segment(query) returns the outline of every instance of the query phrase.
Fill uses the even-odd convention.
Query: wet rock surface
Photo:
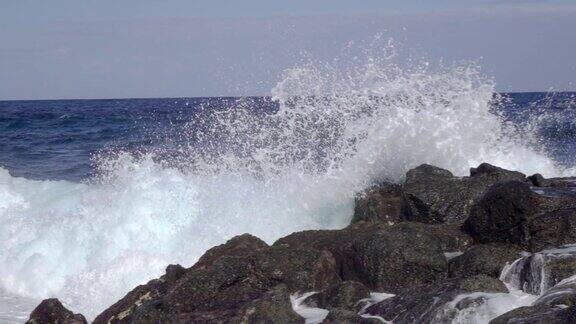
[[[63,306],[61,302],[57,299],[45,299],[32,312],[26,324],[86,324],[87,322],[83,315],[74,313]]]
[[[312,230],[293,233],[280,239],[270,246],[258,238],[248,234],[240,235],[209,250],[190,268],[169,264],[164,275],[134,289],[98,316],[93,323],[304,323],[303,313],[294,311],[291,298],[307,293],[317,292],[304,300],[302,306],[325,309],[323,323],[378,323],[380,318],[398,323],[453,322],[457,313],[487,307],[488,299],[509,296],[505,283],[518,293],[534,295],[531,301],[505,314],[509,308],[491,317],[494,323],[575,323],[576,286],[576,246],[566,244],[576,243],[576,183],[569,178],[549,179],[536,175],[526,178],[522,173],[506,170],[487,164],[481,164],[466,177],[457,177],[447,170],[428,165],[422,165],[408,172],[403,184],[382,183],[363,192],[357,197],[352,224],[340,230]],[[67,310],[56,300],[46,300],[32,313],[29,323],[85,323],[83,317]]]
[[[430,285],[414,287],[405,290],[401,292],[396,296],[369,307],[366,311],[367,314],[379,316],[387,320],[392,320],[396,323],[430,323],[435,321],[438,311],[442,309],[445,304],[453,300],[456,296],[467,293],[477,292],[496,293],[507,292],[507,289],[501,281],[487,276],[474,276],[476,277],[464,278],[450,279]]]
[[[361,309],[359,309],[358,301],[365,299],[370,297],[370,290],[364,285],[358,282],[352,281],[345,281],[335,285],[331,286],[324,290],[307,298],[304,302],[307,305],[318,308],[327,309],[344,309],[357,312]]]

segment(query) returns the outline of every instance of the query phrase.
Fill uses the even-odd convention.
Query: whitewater
[[[283,236],[300,230],[344,228],[351,219],[356,194],[372,184],[385,180],[399,182],[407,170],[423,163],[433,164],[463,176],[468,174],[469,168],[485,162],[530,174],[538,172],[548,176],[574,175],[574,170],[558,165],[538,144],[538,120],[521,129],[505,121],[495,108],[498,104],[494,82],[484,76],[475,64],[433,69],[424,64],[407,70],[383,60],[368,59],[352,67],[341,68],[328,64],[305,64],[285,71],[281,81],[272,90],[272,99],[279,103],[279,111],[255,114],[242,99],[232,108],[207,114],[203,119],[189,121],[181,137],[194,137],[194,141],[178,143],[174,156],[161,147],[140,152],[122,150],[96,156],[93,161],[98,174],[82,182],[35,180],[12,176],[6,168],[0,168],[0,270],[1,310],[17,317],[28,313],[42,298],[57,297],[69,308],[92,318],[136,286],[161,275],[168,264],[190,266],[209,248],[239,234],[250,233],[270,243]],[[8,301],[15,301],[21,308],[14,308]]]

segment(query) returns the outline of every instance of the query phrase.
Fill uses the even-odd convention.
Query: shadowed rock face
[[[517,244],[530,251],[537,251],[548,247],[559,246],[569,243],[576,242],[576,208],[573,208],[576,200],[566,197],[548,197],[539,195],[532,191],[528,185],[523,182],[513,181],[494,185],[472,208],[469,217],[463,225],[463,230],[470,234],[478,243],[486,243],[495,242]]]
[[[490,186],[496,183],[512,180],[526,181],[524,174],[499,168],[483,162],[478,168],[472,168],[470,177],[455,177],[450,171],[425,164],[408,171],[404,185],[406,201],[406,219],[427,223],[434,223],[443,222],[461,224],[466,218],[472,206]]]
[[[451,279],[435,283],[431,285],[426,285],[409,288],[404,290],[394,297],[385,300],[370,307],[366,310],[366,314],[375,315],[379,316],[387,320],[392,320],[396,323],[431,323],[435,322],[437,314],[444,306],[447,303],[453,300],[456,296],[467,293],[478,292],[494,293],[503,292],[508,292],[503,283],[494,278],[483,276],[474,276],[476,277]]]
[[[32,312],[29,319],[26,323],[29,324],[52,324],[50,323],[59,324],[86,324],[87,322],[83,315],[74,313],[64,307],[58,299],[45,299]]]

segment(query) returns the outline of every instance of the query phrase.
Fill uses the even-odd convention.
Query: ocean
[[[467,175],[469,168],[485,162],[531,174],[538,172],[550,177],[576,174],[576,93],[495,93],[493,84],[473,73],[458,70],[448,74],[404,75],[366,85],[366,81],[328,78],[325,82],[302,70],[290,72],[268,97],[13,101],[0,101],[0,322],[23,322],[41,298],[58,297],[71,309],[92,318],[136,286],[160,275],[169,263],[191,266],[203,252],[235,235],[248,232],[270,242],[295,231],[346,227],[351,218],[355,194],[378,181],[400,181],[407,170],[424,162],[449,169],[457,175]]]

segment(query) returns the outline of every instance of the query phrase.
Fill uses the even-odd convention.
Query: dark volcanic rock
[[[354,311],[358,311],[358,303],[361,299],[370,298],[370,290],[364,285],[358,282],[352,281],[345,281],[343,282],[329,287],[323,291],[309,297],[305,300],[305,304],[315,307],[325,309],[329,309],[340,308]]]
[[[527,248],[531,251],[538,251],[547,248],[560,246],[576,242],[576,209],[567,209],[565,210],[558,210],[543,214],[530,218],[527,222],[528,233]]]
[[[269,247],[265,242],[258,238],[249,234],[244,234],[235,237],[229,240],[224,244],[211,248],[202,256],[192,268],[195,269],[205,268],[211,265],[222,256],[237,256],[250,254],[261,248]]]
[[[571,188],[576,187],[576,178],[572,177],[558,178],[545,179],[541,174],[535,174],[527,178],[535,185],[533,186],[540,187],[566,188]]]
[[[354,242],[351,247],[350,256],[358,280],[375,290],[394,293],[405,287],[434,282],[447,277],[447,261],[442,251],[441,246],[436,238],[427,232],[420,226],[414,226],[408,223],[401,223],[385,231],[375,233]]]
[[[330,311],[327,316],[322,323],[325,324],[379,324],[383,323],[379,320],[374,318],[365,318],[359,315],[358,313],[344,309],[340,309],[336,308],[331,310]]]
[[[338,262],[341,279],[359,281],[372,289],[380,291],[393,292],[407,286],[433,282],[447,276],[447,262],[443,254],[443,244],[452,246],[459,244],[458,239],[447,237],[453,234],[453,229],[443,229],[437,226],[415,223],[401,223],[391,226],[361,222],[343,230],[333,231],[309,231],[292,234],[277,241],[274,246],[278,245],[293,248],[310,248],[329,251],[334,255]]]
[[[513,180],[526,181],[522,173],[506,170],[484,163],[477,168],[471,168],[471,177],[455,177],[449,171],[426,164],[408,171],[404,185],[405,197],[405,216],[408,220],[429,223],[445,222],[459,224],[465,220],[471,207],[492,184]]]
[[[513,181],[494,185],[472,208],[469,216],[463,226],[463,230],[470,234],[476,242],[483,243],[496,242],[517,244],[531,251],[537,251],[549,247],[558,246],[576,241],[576,197],[562,195],[558,196],[546,196],[537,194],[531,190],[529,186],[523,182]]]
[[[235,320],[231,320],[231,322],[246,323],[305,323],[304,319],[299,315],[293,311],[290,299],[289,291],[285,285],[278,285],[262,297],[252,302],[241,308]]]
[[[83,315],[74,313],[64,307],[58,299],[45,299],[32,312],[29,319],[26,323],[29,324],[86,324],[87,322]]]
[[[445,304],[452,301],[457,296],[463,294],[477,292],[485,292],[489,293],[508,292],[503,283],[494,278],[486,276],[474,276],[476,277],[451,279],[440,282],[430,285],[419,286],[410,288],[403,291],[394,297],[385,300],[369,307],[365,313],[379,316],[387,320],[392,320],[396,323],[426,323],[443,322],[445,314],[442,313]],[[461,302],[464,309],[467,306]]]
[[[501,244],[494,243],[473,246],[463,254],[450,260],[449,265],[449,273],[450,277],[469,277],[481,274],[497,278],[499,277],[504,266],[508,263],[510,264],[520,257],[521,250],[518,246],[507,244]]]
[[[277,291],[269,292],[282,283],[289,292],[321,290],[340,281],[332,255],[325,251],[305,249],[289,249],[284,247],[260,248],[257,253],[253,253],[242,256],[222,256],[206,267],[191,268],[172,285],[165,285],[162,280],[152,281],[148,284],[137,288],[97,318],[94,323],[128,323],[132,322],[145,323],[170,322],[228,322],[234,318],[246,318],[257,321],[279,311],[274,301],[281,302]],[[263,314],[255,313],[251,310],[263,310]],[[283,312],[283,316],[290,315]]]
[[[530,189],[528,185],[522,182],[513,181],[494,185],[472,208],[469,217],[464,224],[463,229],[467,232],[478,242],[482,243],[499,242],[526,245],[528,237],[528,229],[526,224],[529,217],[533,216],[536,211],[537,206],[534,193]]]
[[[405,220],[404,214],[405,214],[404,198],[402,189],[399,185],[383,183],[364,192],[355,199],[355,207],[352,224],[360,221],[375,222],[384,222],[392,224]]]

